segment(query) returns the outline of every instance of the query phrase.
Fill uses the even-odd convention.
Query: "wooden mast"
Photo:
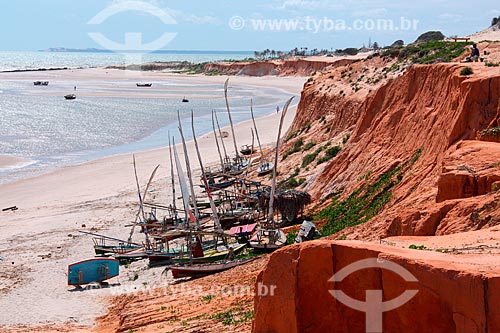
[[[176,198],[176,193],[175,186],[174,173],[173,160],[172,151],[171,138],[169,133],[169,149],[171,178],[172,196],[172,204],[174,216],[175,221],[176,220],[178,216],[177,217]]]
[[[132,240],[132,239],[139,216],[142,211],[143,218],[145,221],[144,208],[144,200],[146,199],[149,188],[160,165],[157,165],[154,169],[149,179],[146,187],[142,196],[141,198],[140,193],[140,189],[139,192],[140,204],[139,211],[137,212],[135,220],[133,225],[132,226],[130,234],[128,240],[129,244]],[[135,161],[135,155],[134,157],[134,169],[136,178],[136,182],[139,190],[138,180]],[[146,230],[145,234],[147,243],[149,243],[148,235]]]
[[[230,162],[229,160],[229,156],[227,155],[227,151],[225,146],[222,133],[218,119],[217,114],[217,113],[215,110],[214,114],[218,130],[224,152],[224,159]]]
[[[212,125],[214,136],[220,160],[221,164],[221,170],[224,171],[224,163],[221,152],[219,143],[217,137],[217,133],[216,133],[214,116],[214,112],[212,109]],[[221,139],[222,141],[222,138]]]
[[[273,217],[274,213],[274,197],[276,190],[276,178],[278,161],[279,153],[280,139],[283,122],[289,106],[293,98],[292,96],[285,104],[280,120],[277,140],[276,144],[275,159],[273,170],[273,174],[271,191],[270,195],[269,204],[268,221],[272,221],[272,228],[276,227],[275,226],[275,222]]]
[[[189,226],[189,221],[193,219],[191,216],[192,214],[189,204],[189,192],[180,160],[176,149],[175,140],[173,140],[173,147],[174,157],[178,175],[181,192],[182,195],[184,208],[186,216],[185,217],[188,228]]]
[[[225,82],[224,89],[224,93],[225,97],[226,107],[228,114],[232,134],[233,142],[235,150],[236,158],[237,163],[239,163],[239,154],[237,145],[236,140],[233,123],[229,105],[228,98],[228,87],[229,77]]]
[[[210,204],[214,221],[216,227],[218,232],[222,232],[222,228],[219,219],[216,206],[213,200],[211,193],[205,173],[201,155],[199,149],[195,131],[194,122],[194,114],[191,110],[191,122],[193,137],[200,167],[202,171],[202,178],[205,188]]]
[[[182,126],[180,117],[180,113],[178,111],[178,115],[179,131],[181,136],[184,153],[185,157],[186,169],[187,176],[189,181],[191,196],[191,201],[194,208],[194,210],[196,222],[197,227],[200,228],[199,217],[199,213],[196,200],[196,195],[194,190],[194,186],[192,178],[191,168],[187,149],[186,144],[184,138]]]
[[[261,144],[259,136],[253,111],[253,101],[251,98],[251,115],[254,127],[257,140],[259,147],[259,149],[261,153],[261,159],[263,159],[263,153]]]

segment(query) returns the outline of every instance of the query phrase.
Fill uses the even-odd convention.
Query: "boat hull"
[[[100,245],[102,246],[94,246],[94,250],[96,255],[99,256],[115,254],[124,254],[140,249],[142,246],[127,245],[123,246],[117,245],[119,246],[104,246]]]
[[[273,171],[274,165],[274,164],[270,162],[267,162],[261,165],[260,165],[257,171],[258,176],[263,176]]]
[[[226,259],[230,256],[230,250],[226,250],[218,252],[215,251],[211,252],[207,252],[204,257],[199,257],[189,258],[189,256],[182,257],[178,257],[171,259],[176,263],[209,263]],[[242,251],[246,246],[246,244],[236,244],[236,247],[231,248],[234,255],[235,255]]]
[[[174,278],[199,277],[217,273],[228,270],[235,267],[245,264],[254,260],[255,258],[245,259],[229,261],[217,263],[207,264],[198,264],[186,266],[174,266],[170,267],[170,269]]]
[[[71,264],[68,267],[68,285],[78,286],[96,282],[102,282],[117,276],[119,275],[119,261],[114,259],[104,258],[95,258]]]
[[[272,252],[286,245],[287,240],[284,232],[280,229],[270,230],[266,230],[262,229],[257,231],[256,235],[250,239],[249,244],[253,251],[258,252]]]

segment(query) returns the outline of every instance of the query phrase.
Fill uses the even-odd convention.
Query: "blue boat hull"
[[[111,278],[119,275],[119,261],[115,259],[105,258],[95,258],[68,265],[68,285],[73,285],[77,286],[97,282],[102,282]]]

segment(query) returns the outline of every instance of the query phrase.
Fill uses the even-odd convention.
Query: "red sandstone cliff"
[[[356,60],[350,59],[346,59],[334,60],[327,58],[323,60],[311,60],[307,58],[302,59],[296,59],[267,61],[245,62],[223,63],[210,63],[204,66],[204,72],[215,72],[228,75],[266,76],[310,76],[319,71],[323,70],[328,67],[338,67],[351,63]]]
[[[477,256],[460,257],[434,252],[412,250],[350,241],[345,242],[317,241],[289,247],[273,254],[265,270],[260,273],[256,282],[275,287],[275,295],[271,297],[256,295],[255,300],[255,316],[253,332],[282,332],[286,333],[301,332],[366,332],[365,313],[351,308],[337,301],[328,290],[340,290],[349,296],[364,302],[366,290],[383,290],[383,302],[393,300],[407,290],[418,290],[417,294],[407,303],[383,315],[383,332],[392,333],[405,332],[409,333],[430,332],[436,333],[463,332],[498,332],[500,328],[500,300],[498,296],[500,285],[500,260],[498,256]],[[410,272],[418,282],[407,282],[390,270],[378,268],[363,269],[351,274],[341,282],[328,282],[335,273],[357,261],[371,258],[390,261],[397,264]]]
[[[417,150],[422,150],[421,156],[393,191],[392,199],[383,212],[366,224],[344,232],[350,238],[373,239],[396,235],[430,235],[472,230],[500,223],[500,212],[496,209],[499,196],[497,183],[500,179],[498,144],[476,140],[484,129],[497,125],[499,116],[500,82],[500,70],[487,68],[482,64],[472,64],[475,74],[469,77],[460,75],[463,64],[438,64],[430,66],[414,65],[401,76],[396,76],[378,89],[370,92],[365,89],[345,98],[334,96],[329,99],[318,98],[317,86],[324,86],[324,81],[313,81],[306,84],[293,129],[301,128],[306,119],[317,119],[327,115],[326,123],[313,125],[305,140],[324,135],[323,128],[331,125],[330,138],[350,128],[352,132],[349,140],[336,158],[309,173],[308,184],[304,187],[317,199],[327,199],[332,194],[342,190],[347,195],[366,184],[366,174],[373,180],[406,161],[411,160]]]

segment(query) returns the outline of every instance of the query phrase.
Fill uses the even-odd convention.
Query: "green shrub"
[[[463,76],[469,76],[473,74],[474,73],[471,67],[465,67],[461,70],[460,75]]]
[[[429,31],[422,34],[417,38],[416,43],[420,42],[439,41],[445,39],[445,36],[439,31]]]
[[[292,149],[284,153],[282,157],[282,160],[284,160],[289,156],[300,151],[304,143],[302,138],[298,138],[300,139],[296,140]]]
[[[291,189],[301,186],[304,182],[305,184],[306,179],[304,178],[299,178],[298,180],[294,177],[292,177],[288,180],[286,188],[293,188]]]
[[[425,250],[427,248],[423,245],[418,246],[416,245],[412,244],[408,247],[411,249],[421,250]]]
[[[289,245],[295,244],[295,240],[297,237],[298,233],[296,232],[291,232],[286,235],[287,242],[285,243]]]
[[[486,62],[485,65],[487,67],[498,67],[499,65],[499,63]]]
[[[310,142],[308,143],[304,146],[302,150],[304,151],[308,151],[309,150],[317,144],[314,142]]]
[[[305,167],[314,161],[318,155],[323,149],[323,147],[319,147],[321,148],[316,149],[316,151],[312,153],[307,155],[303,158],[302,167]]]
[[[337,146],[333,146],[335,147],[328,148],[326,151],[325,155],[318,160],[317,165],[321,164],[328,161],[333,158],[336,157],[341,150],[341,147]]]
[[[296,137],[299,133],[299,131],[294,131],[290,133],[289,133],[285,140],[286,141],[288,141]]]
[[[418,159],[421,153],[418,150],[415,155],[400,166],[395,167],[384,174],[374,181],[353,191],[347,199],[343,200],[339,200],[339,193],[334,197],[330,205],[317,214],[314,218],[316,220],[327,220],[321,231],[322,235],[326,236],[334,234],[346,228],[367,222],[373,217],[377,215],[389,202],[392,196],[392,190],[403,180],[403,175],[411,169],[414,161]]]
[[[463,54],[465,46],[470,43],[439,41],[433,40],[428,42],[409,45],[401,50],[398,57],[400,61],[409,60],[414,63],[423,64],[431,64],[441,62],[449,62]]]

